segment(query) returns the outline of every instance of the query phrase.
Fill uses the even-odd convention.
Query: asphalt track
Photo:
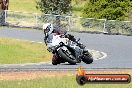
[[[30,69],[34,69],[38,70],[39,69],[43,70],[47,69],[52,70],[72,69],[78,68],[81,65],[83,68],[88,69],[101,69],[106,68],[104,69],[110,68],[108,69],[115,68],[132,68],[132,36],[114,35],[95,34],[82,33],[73,32],[69,33],[75,35],[76,38],[80,38],[81,40],[79,41],[86,45],[88,49],[92,49],[100,51],[107,53],[107,57],[103,59],[94,61],[92,64],[86,64],[82,63],[75,65],[70,65],[66,63],[64,64],[60,64],[56,66],[51,65],[53,64],[47,63],[30,64],[26,65],[0,65],[0,70],[9,69],[15,69],[15,68],[20,70],[21,69],[26,69],[24,70]],[[14,38],[27,40],[39,42],[43,42],[43,32],[39,30],[14,30],[1,28],[0,31],[0,37],[9,37]]]

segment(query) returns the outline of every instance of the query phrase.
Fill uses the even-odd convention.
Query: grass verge
[[[51,59],[51,52],[50,54],[47,50],[47,47],[43,44],[39,44],[34,42],[26,41],[18,40],[10,38],[0,38],[0,64],[12,64],[27,63],[34,63],[48,61]]]
[[[40,13],[40,9],[39,11],[36,7],[37,5],[36,1],[39,1],[37,0],[10,0],[9,9],[9,10],[16,11],[27,12],[36,13]]]

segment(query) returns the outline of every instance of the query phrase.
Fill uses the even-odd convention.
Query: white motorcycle
[[[52,64],[55,65],[62,63],[67,62],[70,64],[75,65],[73,64],[80,63],[82,61],[87,64],[91,64],[93,61],[92,55],[87,51],[89,50],[86,50],[84,45],[82,44],[83,47],[80,47],[80,43],[78,43],[80,39],[79,39],[75,42],[72,41],[65,37],[65,35],[56,35],[54,36],[53,34],[52,45],[53,47],[54,45],[54,51],[51,53],[53,53]]]

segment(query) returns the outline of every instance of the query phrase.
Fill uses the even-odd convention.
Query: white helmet
[[[53,25],[51,23],[47,23],[43,25],[43,27],[44,33],[49,34],[51,34],[53,31]]]

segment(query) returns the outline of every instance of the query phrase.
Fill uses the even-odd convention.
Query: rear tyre
[[[88,52],[87,54],[83,55],[82,60],[83,62],[87,64],[91,64],[93,62],[93,58],[91,54]]]
[[[61,49],[59,49],[58,52],[59,55],[66,61],[70,64],[75,65],[77,62],[76,58],[72,55],[69,56],[66,52],[65,54],[65,51]],[[71,56],[73,57],[70,57]]]

